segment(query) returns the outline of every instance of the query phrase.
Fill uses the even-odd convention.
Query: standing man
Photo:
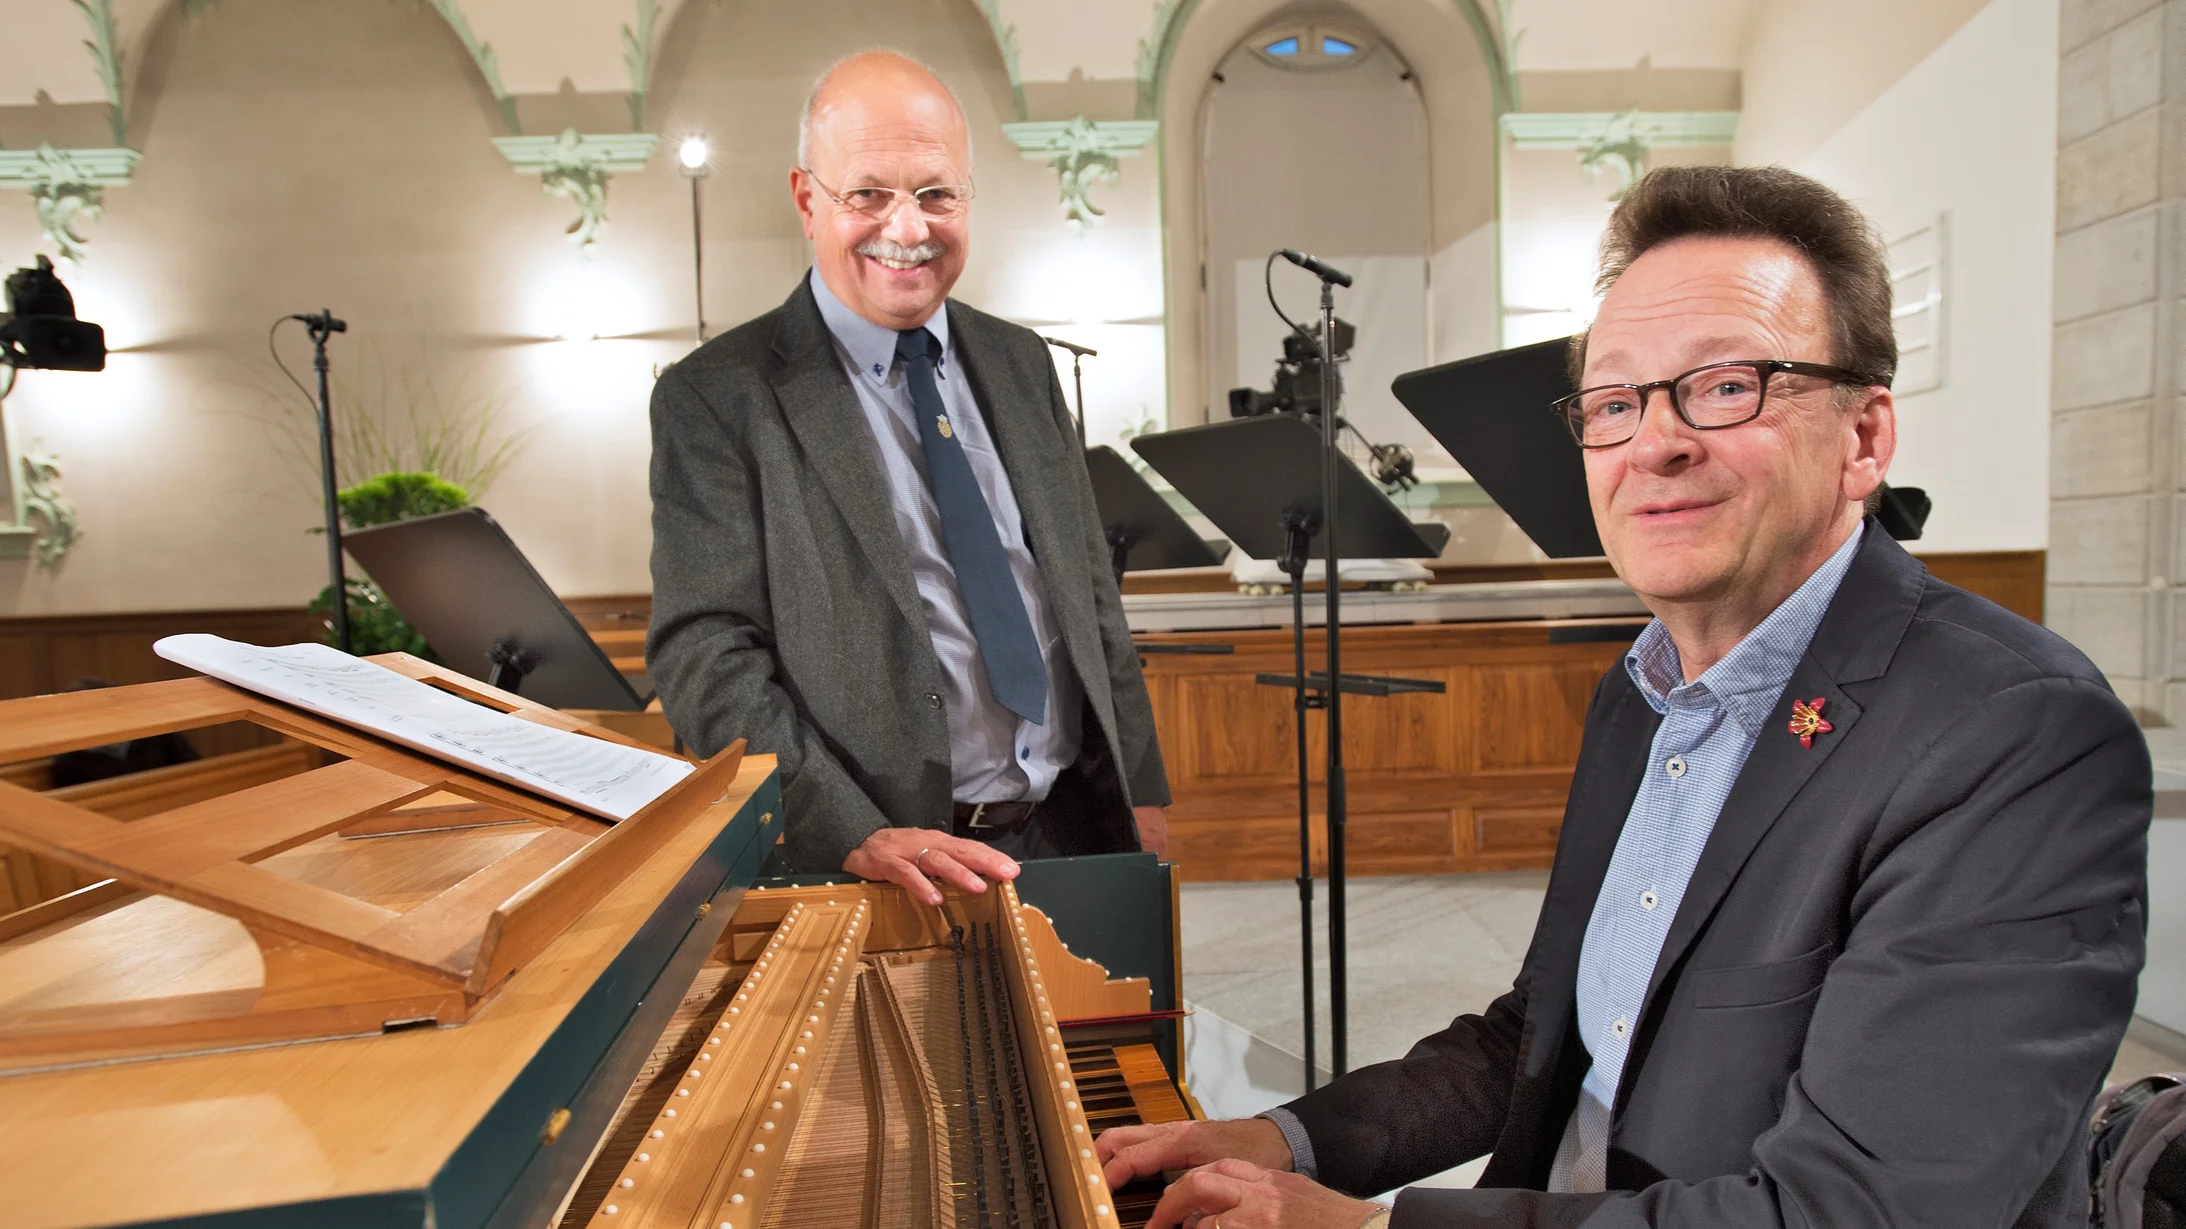
[[[1887,264],[1866,219],[1823,185],[1777,168],[1676,167],[1653,171],[1620,202],[1604,242],[1600,313],[1573,353],[1581,391],[1556,405],[1583,451],[1592,510],[1610,561],[1657,616],[1596,690],[1539,926],[1512,991],[1391,1061],[1358,1070],[1257,1120],[1114,1129],[1097,1144],[1111,1180],[1198,1166],[1166,1194],[1150,1229],[1352,1229],[1387,1213],[1357,1199],[1493,1153],[1478,1190],[1406,1190],[1393,1208],[1396,1229],[1639,1226],[1721,1229],[1919,1225],[2083,1229],[2089,1217],[2085,1122],[2129,1020],[2143,956],[2151,769],[2140,730],[2086,658],[2053,634],[1934,578],[1861,513],[1895,450],[1894,345]]]
[[[817,83],[804,112],[790,190],[814,249],[814,267],[782,306],[712,341],[662,374],[653,396],[654,606],[647,660],[672,724],[694,750],[709,755],[739,736],[781,760],[787,833],[770,866],[782,872],[850,871],[939,903],[938,880],[973,892],[1016,873],[1016,858],[1166,848],[1167,786],[1145,690],[1071,419],[1045,345],[1036,334],[947,299],[967,257],[973,164],[966,118],[954,95],[927,67],[900,55],[874,51],[838,62]]]

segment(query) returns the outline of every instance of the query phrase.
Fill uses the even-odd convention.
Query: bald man
[[[709,755],[739,736],[781,760],[786,834],[769,867],[779,873],[845,870],[939,903],[938,880],[973,891],[1015,875],[1019,858],[1165,848],[1166,775],[1072,419],[1041,338],[948,298],[967,257],[974,176],[967,119],[952,91],[927,67],[895,53],[865,53],[837,63],[816,84],[805,110],[789,189],[813,248],[813,268],[781,306],[710,342],[662,374],[653,395],[654,607],[647,661],[673,726],[694,750]]]

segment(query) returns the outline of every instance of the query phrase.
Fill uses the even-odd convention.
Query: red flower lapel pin
[[[1833,725],[1820,714],[1826,702],[1826,696],[1808,701],[1794,700],[1791,719],[1788,724],[1789,731],[1798,737],[1802,747],[1810,749],[1815,735],[1832,731]]]

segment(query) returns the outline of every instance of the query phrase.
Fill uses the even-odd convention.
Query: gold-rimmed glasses
[[[965,213],[974,194],[973,185],[934,185],[911,191],[876,185],[857,186],[840,193],[829,187],[807,168],[800,168],[836,206],[863,217],[881,219],[892,217],[906,199],[915,202],[921,215],[932,220],[947,220]]]

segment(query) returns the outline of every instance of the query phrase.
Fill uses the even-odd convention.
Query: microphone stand
[[[1339,1079],[1347,1070],[1347,962],[1345,898],[1346,787],[1342,744],[1340,634],[1337,395],[1333,379],[1334,279],[1326,269],[1315,269],[1321,283],[1320,362],[1323,503],[1322,532],[1324,571],[1326,668],[1329,685],[1325,695],[1326,730],[1325,812],[1328,832],[1331,1074]]]
[[[346,584],[331,416],[327,343],[331,333],[346,331],[346,323],[332,316],[329,308],[318,313],[294,317],[303,321],[314,347],[314,366],[317,377],[317,423],[319,431],[326,538],[328,547],[328,566],[332,596],[331,610],[337,647],[346,654],[354,651],[347,605]]]
[[[1295,878],[1300,910],[1302,966],[1302,1031],[1305,1092],[1313,1092],[1317,1084],[1314,975],[1313,878],[1312,867],[1307,715],[1314,708],[1326,708],[1326,693],[1315,690],[1305,665],[1304,622],[1304,574],[1310,553],[1310,541],[1321,525],[1317,518],[1295,511],[1284,514],[1285,547],[1280,565],[1289,578],[1292,602],[1294,667],[1293,696],[1299,818],[1299,871]]]
[[[1083,399],[1082,374],[1082,358],[1086,356],[1097,356],[1098,351],[1078,344],[1051,337],[1042,337],[1049,345],[1069,351],[1073,356],[1073,373],[1075,389],[1076,417],[1080,446],[1083,451],[1088,445],[1087,429]]]

